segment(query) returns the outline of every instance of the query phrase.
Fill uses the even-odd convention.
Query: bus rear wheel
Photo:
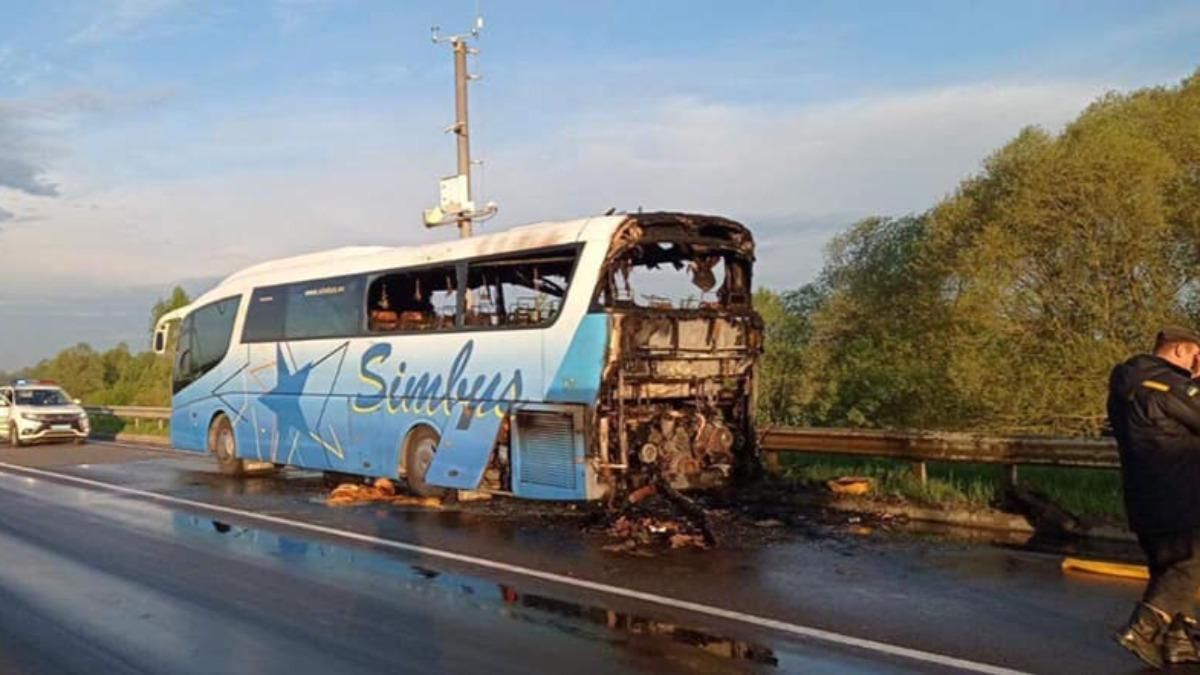
[[[410,491],[419,496],[446,499],[450,494],[450,490],[427,483],[426,476],[435,456],[440,437],[436,430],[426,426],[420,426],[409,433],[405,443],[404,457],[407,483]]]
[[[210,449],[217,461],[218,467],[221,474],[231,476],[242,476],[245,472],[245,463],[237,457],[237,445],[231,422],[226,416],[220,415],[212,425],[209,436]]]

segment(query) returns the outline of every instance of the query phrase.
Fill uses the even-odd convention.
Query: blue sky
[[[857,216],[921,211],[945,194],[1026,123],[1057,129],[1102,92],[1177,82],[1200,66],[1200,4],[1193,2],[592,2],[514,2],[482,2],[487,23],[474,69],[485,77],[471,91],[480,198],[499,201],[502,213],[487,229],[637,206],[718,212],[753,225],[762,244],[759,280],[773,287],[799,286],[819,270],[823,243]],[[0,3],[0,270],[0,369],[23,365],[80,339],[99,346],[144,341],[147,304],[179,281],[199,290],[212,279],[262,259],[346,244],[399,244],[454,236],[420,227],[420,210],[435,201],[437,177],[454,172],[453,138],[440,132],[453,118],[448,48],[429,43],[430,24],[452,31],[470,26],[476,2],[93,0]]]

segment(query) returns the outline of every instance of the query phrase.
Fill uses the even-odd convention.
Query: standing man
[[[1115,367],[1111,373],[1107,412],[1119,449],[1124,497],[1130,528],[1136,533],[1150,570],[1149,582],[1127,625],[1115,635],[1117,642],[1156,668],[1167,664],[1200,662],[1200,653],[1191,638],[1196,625],[1193,602],[1200,587],[1200,386],[1192,381],[1200,372],[1200,333],[1173,325],[1158,332],[1153,353],[1138,355]]]

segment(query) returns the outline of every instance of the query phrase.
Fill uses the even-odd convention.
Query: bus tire
[[[209,439],[210,450],[216,459],[220,473],[229,476],[242,476],[245,472],[244,462],[237,457],[237,444],[232,425],[228,418],[222,414],[217,417],[210,428]]]
[[[407,484],[410,491],[419,496],[446,499],[450,493],[449,489],[431,485],[426,482],[425,478],[434,457],[440,437],[437,431],[427,426],[419,426],[411,431],[406,438],[404,449],[404,458]]]
[[[18,429],[16,424],[9,424],[9,431],[8,440],[11,447],[21,447],[25,444],[20,438]]]

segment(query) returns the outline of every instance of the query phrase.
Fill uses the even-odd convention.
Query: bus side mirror
[[[155,332],[153,343],[153,350],[155,354],[161,355],[166,352],[167,336],[167,328],[164,326]]]
[[[154,328],[152,340],[152,350],[155,354],[162,355],[168,351],[170,333],[173,325],[177,325],[185,318],[189,311],[189,306],[185,306],[167,313],[159,318]]]

